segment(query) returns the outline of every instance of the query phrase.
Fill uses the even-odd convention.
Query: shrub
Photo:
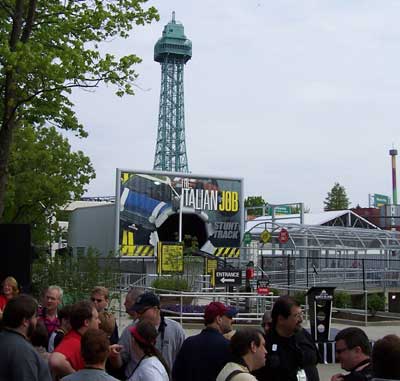
[[[334,296],[333,303],[335,307],[340,308],[347,308],[351,306],[351,298],[350,294],[344,291],[335,291]]]
[[[371,313],[372,317],[373,316],[375,315],[377,311],[383,311],[385,308],[385,300],[383,295],[381,295],[374,293],[375,294],[368,295],[367,304],[368,309]]]
[[[180,291],[187,291],[189,290],[189,286],[187,280],[181,277],[173,276],[170,277],[160,277],[154,280],[152,284],[152,287],[157,290],[155,291],[157,292],[165,290]]]
[[[305,303],[306,293],[303,291],[295,291],[295,292],[292,297],[293,297],[294,300],[301,305],[304,305]]]

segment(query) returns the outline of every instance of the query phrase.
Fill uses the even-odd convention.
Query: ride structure
[[[162,36],[155,45],[154,52],[154,60],[160,63],[161,67],[161,84],[157,139],[153,170],[180,172],[189,172],[186,149],[185,136],[184,103],[184,65],[192,56],[192,44],[190,40],[185,37],[183,24],[175,20],[175,12],[172,12],[172,19],[164,28]]]

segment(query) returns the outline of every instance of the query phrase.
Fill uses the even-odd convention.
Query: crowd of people
[[[131,289],[126,296],[124,307],[133,321],[119,334],[115,316],[109,311],[109,291],[104,287],[95,287],[87,298],[72,305],[62,306],[63,290],[57,286],[49,286],[44,292],[40,304],[31,296],[18,293],[18,286],[15,278],[9,277],[3,281],[0,299],[0,381],[170,381],[320,381],[317,365],[321,360],[317,347],[308,331],[302,327],[303,317],[300,305],[290,296],[282,296],[277,299],[270,310],[266,311],[261,322],[262,329],[247,327],[234,330],[233,323],[238,310],[219,302],[210,302],[204,309],[204,329],[198,334],[186,338],[182,325],[162,315],[159,299],[156,294],[135,288]],[[335,337],[336,356],[344,372],[330,376],[332,381],[400,380],[400,338],[395,335],[388,335],[375,342],[372,348],[369,340],[363,329],[351,327],[342,330]]]

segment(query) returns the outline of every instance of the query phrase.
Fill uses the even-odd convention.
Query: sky
[[[177,20],[183,23],[186,35],[193,43],[193,58],[185,65],[185,117],[186,141],[189,169],[194,174],[220,175],[244,178],[244,196],[260,195],[271,204],[302,202],[313,212],[321,211],[328,192],[337,181],[345,187],[352,206],[368,206],[368,194],[376,193],[392,195],[390,148],[399,148],[400,80],[400,43],[400,1],[338,0],[331,1],[311,0],[153,0],[146,3],[159,9],[160,21],[149,25],[135,27],[128,39],[115,39],[102,44],[101,49],[119,56],[134,53],[144,60],[135,68],[139,76],[134,96],[116,97],[114,87],[102,86],[94,92],[76,90],[72,97],[77,115],[90,135],[87,139],[80,140],[70,136],[72,148],[82,150],[91,158],[97,177],[87,187],[87,196],[115,195],[115,168],[152,170],[156,143],[161,74],[159,63],[153,61],[154,45],[175,11]]]

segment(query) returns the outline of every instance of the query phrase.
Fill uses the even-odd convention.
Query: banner
[[[231,258],[239,258],[239,251],[241,235],[243,224],[243,207],[242,180],[238,179],[166,173],[117,170],[117,236],[116,248],[123,255],[135,256],[135,248],[141,246],[148,246],[157,247],[157,242],[178,242],[180,226],[182,233],[182,240],[196,242],[198,249],[214,255],[227,252]],[[238,250],[225,250],[233,248]]]

